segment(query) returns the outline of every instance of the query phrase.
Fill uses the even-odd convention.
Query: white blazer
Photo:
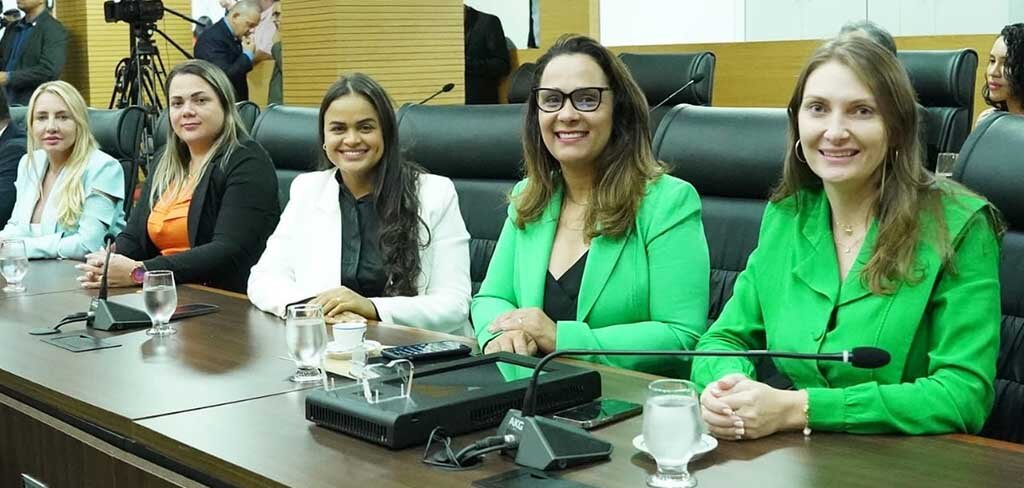
[[[258,263],[252,268],[248,283],[248,296],[252,303],[262,310],[284,317],[287,305],[310,298],[324,291],[341,286],[341,212],[339,202],[339,185],[335,177],[336,168],[325,171],[306,173],[295,178],[290,189],[290,199]],[[451,333],[469,335],[468,311],[471,298],[469,267],[469,236],[460,212],[454,185],[448,178],[423,173],[419,178],[419,215],[429,228],[429,244],[420,250],[421,272],[417,280],[418,295],[414,297],[367,297],[374,303],[381,321]],[[418,225],[422,243],[427,241],[427,230]]]

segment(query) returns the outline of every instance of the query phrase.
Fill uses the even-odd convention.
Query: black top
[[[132,259],[143,261],[148,270],[172,270],[177,284],[194,283],[245,293],[251,267],[259,260],[270,235],[278,224],[280,209],[277,198],[277,178],[269,156],[258,143],[243,136],[226,161],[223,149],[209,161],[194,190],[188,213],[188,229],[190,250],[170,256],[162,256],[149,237],[147,225],[151,211],[149,201],[152,178],[148,178],[124,230],[116,239],[116,251]]]
[[[226,17],[204,31],[197,40],[194,49],[194,57],[208,61],[222,69],[230,80],[234,88],[237,101],[249,100],[247,73],[252,70],[253,64],[249,57],[244,54],[241,41],[232,33]]]
[[[546,275],[543,312],[555,322],[564,320],[569,321],[577,320],[577,313],[578,297],[589,251],[587,251],[557,280],[549,271]]]
[[[340,186],[339,203],[341,211],[341,284],[364,297],[375,297],[382,296],[387,283],[387,279],[380,254],[379,241],[379,222],[372,193],[356,199],[341,180],[340,172],[336,172],[335,176]]]
[[[8,72],[8,82],[5,87],[10,105],[27,105],[32,94],[37,87],[45,82],[59,79],[66,61],[66,53],[68,42],[68,33],[64,26],[50,14],[48,10],[45,10],[30,23],[24,19],[8,27],[0,41],[0,70],[7,70],[13,56],[17,54],[17,59],[13,59],[13,69]],[[30,28],[17,53],[14,54],[15,41],[19,32]]]
[[[16,191],[15,182],[17,177],[19,162],[26,153],[26,133],[14,120],[8,120],[8,126],[0,136],[0,230],[4,227],[11,216],[16,200]]]
[[[502,25],[500,19],[496,16],[478,11],[465,5],[464,9],[465,99],[467,104],[499,104],[498,87],[502,79],[510,72],[510,55]]]

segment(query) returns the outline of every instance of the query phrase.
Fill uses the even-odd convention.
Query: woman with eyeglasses
[[[699,196],[690,184],[669,175],[653,155],[649,134],[648,107],[640,90],[620,60],[594,40],[578,35],[561,38],[539,61],[527,107],[523,140],[527,178],[513,189],[509,213],[480,291],[473,300],[471,314],[479,342],[485,352],[505,351],[538,356],[562,349],[692,349],[706,327],[709,287],[709,255],[702,224]],[[687,362],[659,357],[594,357],[590,360],[622,367],[676,376],[687,373]]]
[[[980,113],[976,125],[989,115],[998,111],[1002,111],[1020,115],[1024,113],[1024,23],[1006,25],[995,40],[989,55],[986,71],[986,83],[983,88],[982,94],[986,102],[991,107]]]

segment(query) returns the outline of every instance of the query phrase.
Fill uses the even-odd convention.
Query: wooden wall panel
[[[364,0],[357,2],[326,2],[322,0],[289,0],[283,8],[281,36],[284,61],[284,95],[286,104],[313,106],[318,105],[326,89],[343,73],[360,71],[371,75],[384,86],[397,104],[418,101],[430,95],[447,82],[456,83],[455,89],[436,98],[434,103],[464,103],[464,64],[463,9],[461,0]]]
[[[748,42],[647,46],[627,46],[610,48],[616,52],[678,52],[711,51],[716,54],[716,67],[713,105],[731,107],[784,107],[792,93],[796,79],[806,60],[821,41],[815,40],[795,41]],[[936,50],[970,48],[979,53],[979,62],[975,92],[975,115],[987,107],[981,96],[981,89],[985,79],[984,73],[989,50],[997,34],[987,35],[938,36],[901,37],[896,38],[899,49],[916,50]],[[544,53],[541,49],[519,50],[516,56],[519,63],[533,62]]]
[[[565,33],[573,33],[582,34],[600,40],[600,21],[599,0],[547,0],[541,2],[539,6],[540,24],[540,44],[541,48],[552,45],[556,39]]]

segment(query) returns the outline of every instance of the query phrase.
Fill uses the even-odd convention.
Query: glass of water
[[[671,379],[655,380],[649,385],[643,415],[643,429],[644,443],[657,464],[657,472],[647,478],[647,486],[659,488],[689,488],[697,485],[696,479],[687,472],[687,465],[699,444],[702,431],[699,400],[696,387],[690,381]]]
[[[937,155],[936,168],[936,175],[948,178],[952,177],[958,158],[958,153],[940,153]]]
[[[164,336],[173,334],[177,331],[170,327],[168,323],[177,305],[177,299],[173,271],[162,270],[160,271],[148,271],[144,274],[143,287],[145,308],[152,321],[152,327],[147,331],[147,335]]]
[[[23,292],[27,289],[21,283],[27,273],[29,264],[25,242],[19,239],[5,239],[0,242],[0,272],[8,284],[1,290],[7,293]]]
[[[322,361],[328,342],[325,323],[321,306],[313,304],[295,304],[287,307],[285,334],[289,355],[298,368],[294,375],[290,378],[292,382],[303,383],[319,381],[322,376],[320,369]]]

